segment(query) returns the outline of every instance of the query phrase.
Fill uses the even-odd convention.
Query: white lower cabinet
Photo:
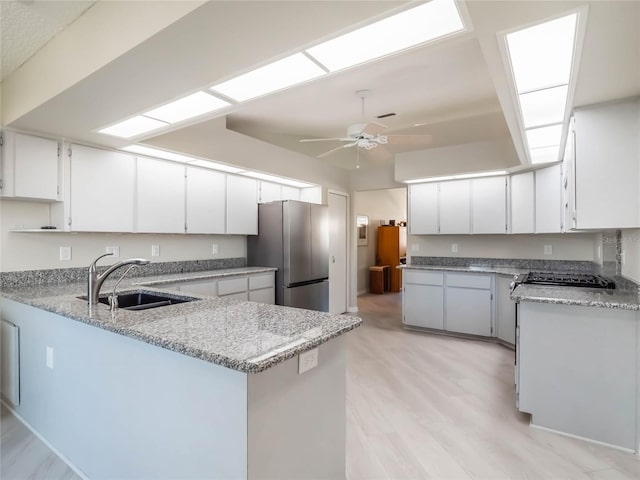
[[[1,346],[0,344],[1,364],[1,372],[0,370],[1,385],[0,392],[3,398],[13,406],[19,405],[20,401],[20,391],[19,344],[19,327],[8,321],[1,319],[0,324],[1,328],[0,333]]]
[[[181,281],[160,285],[159,288],[176,290],[186,295],[219,297],[223,298],[271,304],[275,304],[275,285],[274,272],[215,278]]]
[[[515,346],[515,316],[516,302],[510,299],[511,289],[511,283],[514,277],[510,275],[496,275],[495,285],[496,297],[496,336],[501,340]]]
[[[472,274],[453,272],[424,271],[408,269],[403,274],[404,287],[403,300],[403,321],[404,325],[484,336],[491,336],[493,332],[492,326],[493,298],[492,274]]]

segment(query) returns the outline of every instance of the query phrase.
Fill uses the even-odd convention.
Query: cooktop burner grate
[[[615,283],[611,280],[605,277],[599,275],[575,273],[559,273],[537,272],[529,272],[525,277],[521,283],[528,284],[559,286],[568,286],[585,287],[611,289],[615,289]]]

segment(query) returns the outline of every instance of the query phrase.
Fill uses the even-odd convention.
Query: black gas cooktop
[[[558,273],[536,272],[530,272],[525,275],[520,283],[527,284],[557,286],[567,286],[584,287],[608,289],[615,289],[615,283],[611,280],[600,275],[577,273]]]

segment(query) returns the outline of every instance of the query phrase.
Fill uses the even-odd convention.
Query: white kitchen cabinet
[[[282,185],[270,182],[263,181],[259,181],[259,196],[258,203],[265,203],[282,200]]]
[[[562,189],[561,166],[559,164],[554,166],[537,170],[535,172],[535,233],[558,233],[562,231]]]
[[[535,189],[534,172],[527,172],[510,176],[510,209],[511,215],[510,232],[515,234],[534,233],[535,229]]]
[[[187,295],[192,295],[196,296],[200,295],[209,296],[217,296],[217,281],[214,279],[203,279],[199,280],[190,280],[158,285],[158,288],[161,288],[179,291]]]
[[[471,200],[472,222],[472,233],[477,234],[495,234],[506,233],[507,229],[507,214],[506,177],[502,176],[497,177],[477,178],[471,180]]]
[[[43,201],[55,201],[59,199],[59,143],[54,140],[34,136],[4,131],[2,135],[2,196]]]
[[[482,275],[458,273],[446,273],[445,330],[452,332],[488,336],[492,336],[492,302],[491,275]]]
[[[443,182],[439,184],[439,234],[466,234],[471,233],[470,216],[470,180],[455,180],[453,181]]]
[[[119,232],[134,232],[135,172],[136,159],[131,155],[77,145],[71,145],[71,154],[70,199],[71,231]]]
[[[254,302],[270,304],[275,304],[275,276],[273,272],[263,274],[251,275],[249,277],[249,300]]]
[[[511,345],[515,345],[515,314],[516,302],[510,299],[511,285],[513,279],[513,275],[496,275],[495,283],[496,299],[496,334],[497,338]]]
[[[575,165],[575,229],[635,228],[640,226],[640,144],[640,98],[612,104],[596,105],[575,110],[574,115],[575,149],[574,155]]]
[[[204,234],[225,234],[226,220],[226,174],[215,171],[188,166],[186,170],[186,215],[187,233]]]
[[[185,233],[185,165],[142,157],[138,157],[137,162],[137,193],[136,197],[137,213],[136,231],[142,233]]]
[[[403,277],[404,286],[403,299],[403,323],[409,326],[415,326],[440,330],[444,329],[444,273],[436,272],[409,270],[405,270]]]
[[[0,376],[1,380],[0,389],[3,398],[13,406],[19,405],[20,401],[20,358],[19,327],[3,318],[0,322],[0,339],[1,369]]]
[[[438,183],[434,183],[415,184],[409,186],[409,229],[411,234],[437,234],[439,226],[438,217]]]
[[[299,201],[300,199],[300,189],[298,188],[285,185],[282,185],[282,200],[294,200]]]
[[[226,233],[231,234],[254,235],[258,233],[258,213],[257,190],[257,181],[251,178],[229,175],[227,177],[227,198]]]

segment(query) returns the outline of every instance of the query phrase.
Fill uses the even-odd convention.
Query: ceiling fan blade
[[[348,144],[337,147],[321,154],[316,157],[318,158],[322,158],[331,154],[341,149],[355,146],[358,142],[354,142],[349,144]]]
[[[351,138],[320,138],[316,139],[302,139],[298,141],[304,143],[312,142],[333,141],[353,141],[353,139]]]

